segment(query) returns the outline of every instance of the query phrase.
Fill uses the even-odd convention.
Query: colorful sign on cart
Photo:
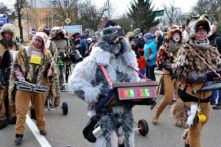
[[[118,88],[118,91],[120,100],[136,99],[151,98],[156,97],[155,87],[131,87],[127,88]]]

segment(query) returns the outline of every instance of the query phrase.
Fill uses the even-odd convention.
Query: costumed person
[[[56,81],[53,81],[52,79],[49,80],[52,80],[52,81],[50,81],[49,98],[51,98],[51,101],[50,106],[53,107],[57,108],[59,106],[60,102],[60,89],[57,88],[61,86],[59,85],[57,85]],[[55,66],[57,66],[58,52],[55,42],[50,40],[50,39],[47,40],[47,45],[50,45],[46,48],[50,51],[55,62],[56,63]],[[51,30],[49,26],[45,25],[41,25],[38,29],[39,32],[43,32],[47,34],[48,37],[49,35]],[[60,71],[55,72],[57,73]],[[32,109],[31,112],[33,111]],[[33,116],[32,114],[31,116]],[[33,118],[35,118],[34,116]],[[57,69],[58,71],[58,68]]]
[[[137,69],[137,63],[136,56],[134,52],[131,48],[130,44],[122,28],[112,21],[108,21],[102,30],[101,35],[97,43],[93,47],[91,54],[87,57],[81,62],[76,65],[73,71],[68,83],[70,90],[74,92],[77,96],[85,101],[88,105],[88,114],[91,118],[95,116],[100,116],[98,123],[102,129],[102,135],[98,135],[96,139],[96,147],[117,147],[119,144],[125,147],[134,147],[133,121],[133,117],[131,107],[133,106],[129,105],[124,106],[104,107],[97,115],[95,109],[98,104],[108,93],[111,88],[108,83],[102,70],[101,65],[103,65],[110,77],[113,82],[137,82],[140,80],[138,74],[129,66],[131,66]]]
[[[51,30],[49,37],[50,37],[50,40],[56,44],[56,47],[58,51],[58,58],[54,60],[57,60],[59,71],[59,78],[60,86],[61,90],[65,90],[64,80],[67,82],[70,70],[71,63],[68,59],[68,54],[70,54],[72,50],[71,48],[72,48],[67,35],[66,36],[66,31],[61,27],[53,27]],[[64,74],[65,74],[65,78],[64,79]]]
[[[207,38],[208,34],[210,31],[210,23],[206,15],[201,15],[203,16],[193,17],[187,25],[187,31],[189,38],[184,40],[189,40],[188,42],[183,44],[183,46],[179,49],[175,63],[175,64],[171,66],[175,69],[173,74],[178,83],[178,97],[183,103],[177,107],[181,107],[184,109],[178,109],[175,111],[184,111],[181,113],[187,113],[188,117],[186,123],[188,127],[184,134],[185,143],[185,147],[202,147],[200,142],[202,128],[203,128],[208,120],[209,116],[210,105],[211,89],[208,89],[208,91],[201,91],[199,90],[208,85],[208,81],[212,81],[220,77],[220,73],[221,72],[217,73],[221,66],[221,60],[216,47],[209,45],[209,41]],[[179,115],[175,116],[175,118],[179,119]],[[176,101],[175,105],[179,105]]]
[[[11,24],[6,24],[2,26],[0,33],[0,129],[4,128],[7,124],[8,122],[14,124],[16,120],[15,113],[14,103],[10,101],[9,102],[8,96],[9,76],[10,74],[11,64],[13,61],[13,51],[18,51],[21,47],[16,41],[15,30],[15,26]]]
[[[15,130],[16,128],[15,142],[17,145],[22,143],[22,139],[24,134],[25,128],[26,115],[29,109],[30,100],[35,109],[36,117],[36,123],[41,135],[46,135],[46,124],[44,108],[47,93],[49,85],[49,78],[58,82],[58,77],[57,70],[50,51],[46,49],[48,36],[42,32],[37,32],[33,39],[31,45],[24,48],[19,51],[15,61],[12,68],[10,78],[10,87],[9,92],[11,96],[14,89],[16,89],[15,99],[16,113],[17,120]],[[26,90],[22,89],[23,86],[28,87]],[[43,90],[44,93],[38,92]],[[20,87],[19,85],[24,85]]]
[[[160,49],[158,53],[157,60],[158,65],[162,63],[161,67],[163,68],[163,72],[160,82],[161,80],[161,85],[163,89],[164,93],[164,96],[156,110],[156,111],[152,119],[152,123],[155,124],[159,123],[158,122],[158,120],[161,114],[166,107],[167,105],[172,104],[175,95],[174,88],[174,83],[172,79],[172,72],[170,67],[174,62],[177,53],[182,44],[182,34],[180,30],[179,31],[179,27],[174,25],[175,26],[171,26],[166,36],[166,40],[162,46],[161,45]],[[169,70],[168,68],[169,65]],[[180,124],[175,124],[178,125]]]

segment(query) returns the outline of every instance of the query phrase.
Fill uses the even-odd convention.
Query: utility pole
[[[108,19],[110,19],[110,4],[109,0],[107,0],[108,6]]]

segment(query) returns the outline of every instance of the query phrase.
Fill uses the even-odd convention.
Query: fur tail
[[[177,100],[174,104],[173,104],[171,108],[171,112],[170,112],[173,117],[174,117],[175,121],[175,125],[178,127],[186,128],[187,127],[186,123],[187,119],[187,115],[184,103],[182,100],[178,99]]]

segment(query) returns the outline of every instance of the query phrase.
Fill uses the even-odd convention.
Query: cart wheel
[[[149,131],[149,127],[147,121],[143,119],[142,119],[138,121],[138,126],[140,135],[145,136],[147,135]]]
[[[68,106],[66,102],[63,102],[62,105],[63,115],[67,115],[68,113]]]

